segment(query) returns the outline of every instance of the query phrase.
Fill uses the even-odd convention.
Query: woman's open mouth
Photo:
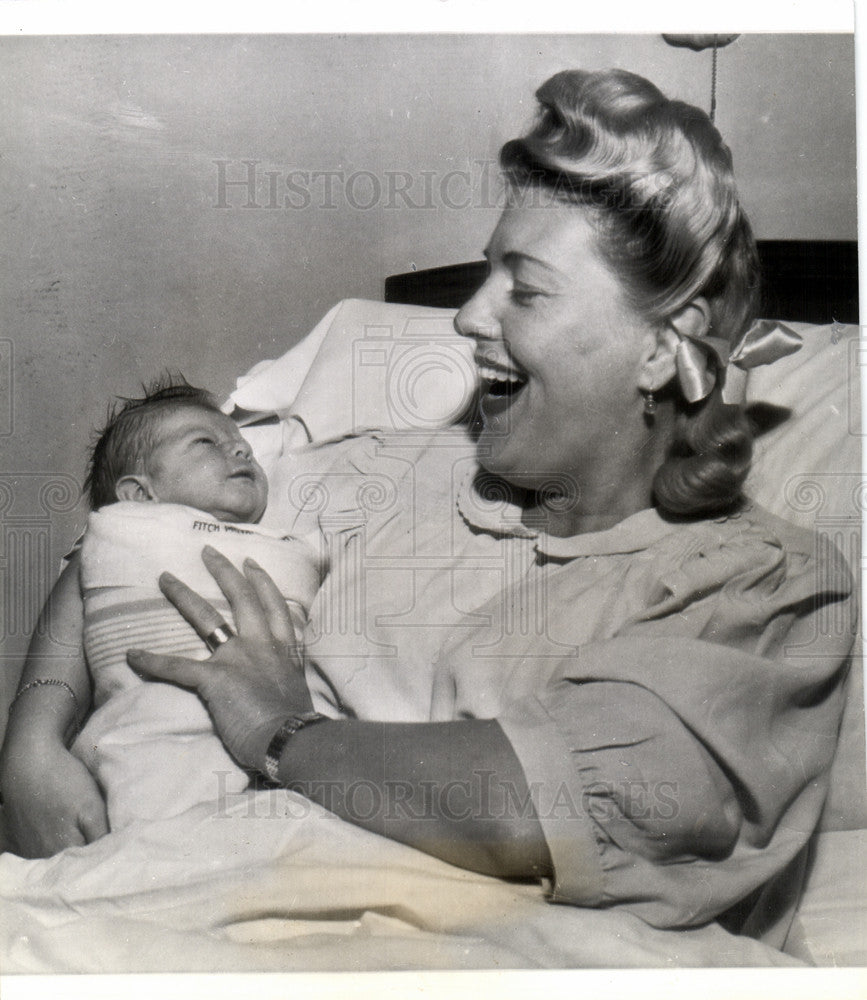
[[[479,375],[482,383],[481,408],[484,417],[491,418],[500,414],[508,408],[527,383],[527,378],[516,370],[483,363],[478,365]]]

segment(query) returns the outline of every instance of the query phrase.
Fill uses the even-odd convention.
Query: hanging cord
[[[717,61],[718,49],[717,36],[714,36],[712,52],[712,69],[711,90],[710,119],[713,124],[715,122],[716,102],[717,76]]]

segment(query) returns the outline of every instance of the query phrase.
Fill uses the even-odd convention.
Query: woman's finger
[[[217,627],[226,624],[223,616],[207,601],[181,581],[169,573],[162,573],[159,579],[159,586],[162,593],[177,609],[204,641]]]
[[[264,639],[268,637],[268,618],[256,589],[248,578],[243,574],[224,556],[210,546],[205,546],[202,553],[203,561],[231,606],[237,630],[240,634]]]
[[[206,672],[209,668],[208,661],[199,661],[172,655],[155,654],[140,650],[128,650],[127,661],[136,672],[149,678],[161,680],[198,690],[206,677]]]
[[[299,637],[285,599],[269,574],[252,559],[248,558],[244,563],[244,572],[255,589],[263,610],[267,618],[269,629],[274,638],[288,646],[294,646],[298,641]]]

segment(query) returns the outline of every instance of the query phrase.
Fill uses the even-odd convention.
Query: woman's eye
[[[205,436],[195,439],[195,444],[200,444],[211,445],[215,443],[213,439]]]
[[[520,305],[528,305],[532,303],[534,299],[543,294],[539,290],[517,287],[513,287],[511,294],[513,301]]]

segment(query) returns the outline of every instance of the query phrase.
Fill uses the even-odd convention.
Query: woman
[[[457,313],[456,328],[473,341],[483,387],[476,441],[452,438],[426,445],[352,439],[311,453],[309,475],[330,486],[321,526],[332,513],[332,581],[312,608],[307,674],[276,589],[254,564],[239,572],[211,551],[203,558],[232,604],[237,631],[204,664],[131,651],[129,661],[140,672],[197,689],[236,760],[302,792],[345,819],[468,869],[508,878],[552,879],[551,899],[586,906],[623,906],[657,926],[691,926],[712,920],[759,888],[798,855],[819,818],[842,705],[846,642],[822,636],[816,627],[821,607],[850,600],[851,585],[840,555],[750,504],[740,493],[752,455],[749,428],[739,407],[725,402],[731,353],[745,365],[790,347],[778,333],[759,342],[742,340],[753,316],[757,268],[753,238],[735,192],[729,152],[703,112],[665,98],[641,77],[616,71],[559,73],[538,91],[542,111],[534,130],[501,151],[510,199],[486,250],[491,270],[483,288]],[[375,628],[407,611],[405,554],[424,555],[432,545],[429,576],[413,592],[437,627],[407,632],[395,651]],[[324,625],[329,598],[361,588],[366,602],[359,638],[370,650],[340,650],[341,635]],[[205,639],[226,639],[225,624],[207,603],[174,579],[163,579],[164,591]],[[382,474],[396,493],[384,515],[353,509],[360,472],[369,483]],[[270,519],[285,525],[298,470],[275,482]],[[350,790],[362,785],[391,808],[360,809]],[[376,587],[368,571],[385,563],[395,576]],[[401,489],[418,480],[429,489],[402,499]],[[470,573],[443,571],[445,556]]]

